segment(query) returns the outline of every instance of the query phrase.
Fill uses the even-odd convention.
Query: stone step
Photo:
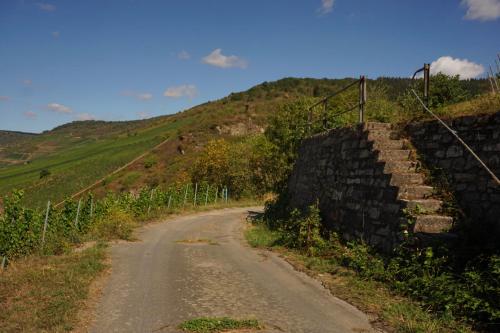
[[[437,246],[441,246],[444,244],[450,245],[455,244],[460,240],[457,234],[448,232],[436,233],[426,233],[420,232],[414,234],[419,241],[419,246],[422,247]]]
[[[453,224],[453,218],[448,216],[434,215],[417,215],[413,231],[416,233],[430,233],[428,234],[436,233],[440,233],[445,232],[451,228]]]
[[[400,201],[403,203],[403,206],[417,213],[419,212],[425,214],[438,212],[442,206],[442,201],[434,199],[416,199],[408,200],[404,199]]]
[[[391,177],[391,179],[390,184],[394,186],[399,186],[399,187],[407,185],[422,185],[424,181],[423,175],[422,174],[414,173],[393,173]]]
[[[415,172],[416,167],[416,163],[411,161],[399,161],[389,160],[384,162],[385,164],[383,169],[384,173],[395,173],[393,172],[406,173]]]
[[[388,161],[388,160],[395,161],[395,160],[402,161],[407,161],[410,155],[410,150],[402,149],[393,150],[381,150],[378,152],[378,156],[379,160]]]
[[[429,186],[421,185],[411,185],[407,186],[403,186],[399,188],[399,192],[398,197],[400,199],[412,200],[413,199],[424,199],[430,197],[433,193],[433,187]]]
[[[393,125],[389,123],[371,122],[367,122],[369,123],[365,123],[364,129],[367,130],[391,130],[392,126]]]
[[[369,130],[367,136],[368,140],[373,141],[382,140],[386,139],[399,140],[400,138],[398,134],[392,131],[384,130]]]
[[[386,140],[379,140],[373,141],[373,148],[377,150],[393,150],[391,149],[398,150],[403,149],[404,145],[404,140],[395,140],[390,139]]]

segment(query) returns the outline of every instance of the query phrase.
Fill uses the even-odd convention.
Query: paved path
[[[185,320],[205,316],[226,316],[234,318],[256,318],[267,327],[259,332],[305,332],[309,333],[350,332],[372,332],[367,317],[362,313],[346,303],[331,296],[318,282],[295,270],[287,263],[274,254],[269,252],[250,248],[244,241],[242,230],[248,209],[234,208],[175,218],[164,223],[152,224],[139,230],[137,236],[140,241],[116,244],[111,247],[112,271],[97,309],[97,317],[90,332],[178,332],[176,327]],[[203,239],[213,242],[188,243],[181,241]]]

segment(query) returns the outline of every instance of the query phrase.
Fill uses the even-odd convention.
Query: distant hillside
[[[108,191],[126,191],[146,185],[153,186],[165,186],[175,181],[187,180],[187,171],[198,152],[209,139],[221,137],[236,141],[253,133],[263,133],[268,116],[281,104],[305,96],[324,97],[355,79],[312,79],[286,78],[273,82],[265,82],[243,92],[233,93],[219,100],[202,104],[180,113],[143,120],[118,122],[88,121],[71,122],[38,135],[22,134],[12,140],[0,140],[0,196],[16,188],[26,190],[26,203],[41,207],[48,199],[57,202],[98,180],[164,141],[163,145],[124,170],[108,178],[91,191],[101,196]],[[408,87],[409,80],[402,78],[379,78],[368,83],[369,87],[383,85],[389,97],[394,100]],[[488,90],[487,81],[483,80],[462,81],[473,95]]]

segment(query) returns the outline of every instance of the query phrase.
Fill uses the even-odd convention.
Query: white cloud
[[[54,38],[59,38],[60,34],[60,32],[58,31],[54,31],[51,33]]]
[[[37,5],[42,11],[51,12],[52,12],[56,10],[56,6],[51,4],[45,3],[37,3]]]
[[[57,103],[51,103],[47,105],[47,108],[52,111],[58,113],[62,113],[69,114],[73,112],[74,111],[70,108],[64,105]]]
[[[136,113],[137,115],[140,119],[144,119],[149,117],[149,113],[146,111],[140,111]]]
[[[147,100],[149,100],[153,98],[153,95],[150,93],[140,93],[142,94],[138,94],[137,97],[138,99],[146,101]]]
[[[11,98],[9,96],[0,96],[0,101],[7,101]]]
[[[247,61],[241,58],[234,55],[227,56],[222,54],[222,49],[218,48],[202,59],[204,63],[214,66],[222,68],[232,68],[230,67],[246,68],[248,65]]]
[[[76,114],[76,119],[80,121],[95,120],[96,118],[96,117],[88,113],[81,113],[77,115]]]
[[[185,60],[187,60],[191,58],[191,55],[186,51],[184,50],[180,52],[177,55],[178,59]]]
[[[471,20],[478,20],[483,21],[494,20],[500,17],[500,0],[462,0],[462,5],[466,6],[467,10],[465,18]]]
[[[163,94],[164,96],[174,98],[186,97],[190,98],[194,98],[197,94],[198,93],[197,89],[195,85],[181,85],[179,86],[171,87],[167,88]]]
[[[328,14],[328,13],[332,12],[334,4],[334,0],[322,0],[321,7],[317,9],[317,12],[322,15]]]
[[[149,100],[153,98],[153,96],[152,94],[148,92],[140,93],[132,91],[125,91],[121,94],[125,96],[130,96],[136,98],[140,100],[145,101]]]
[[[460,75],[460,79],[466,79],[475,78],[484,73],[485,70],[483,65],[479,64],[463,59],[453,58],[449,56],[444,56],[439,58],[431,63],[431,74],[442,73],[448,75]]]
[[[35,112],[31,111],[26,111],[28,112],[24,112],[24,115],[26,118],[33,119],[37,117],[37,114]]]

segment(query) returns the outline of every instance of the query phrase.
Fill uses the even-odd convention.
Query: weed
[[[117,239],[130,240],[134,228],[137,224],[131,215],[131,214],[127,212],[120,208],[113,208],[107,215],[99,218],[95,223],[91,231],[94,236],[99,239],[108,240]]]
[[[198,318],[186,321],[178,327],[183,330],[188,332],[199,333],[209,333],[222,332],[230,330],[239,329],[260,329],[260,326],[257,320],[252,319],[240,320],[233,319],[226,317],[220,318]]]

